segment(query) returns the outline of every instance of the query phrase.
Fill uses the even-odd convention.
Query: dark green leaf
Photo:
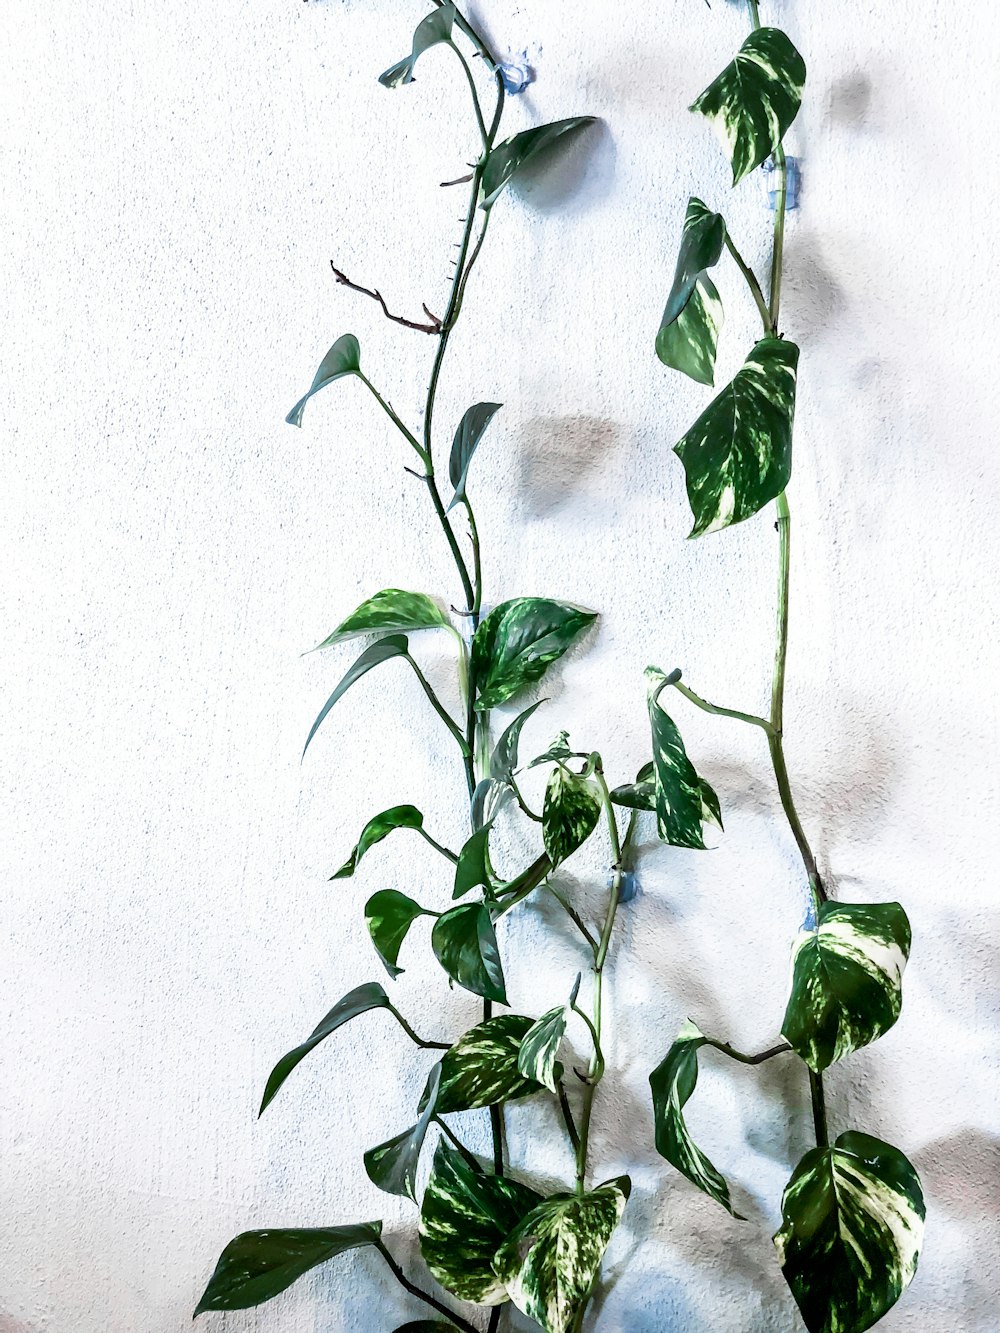
[[[530,1018],[514,1014],[503,1014],[493,1016],[469,1030],[443,1056],[441,1062],[441,1084],[438,1099],[438,1112],[443,1113],[480,1108],[529,1096],[542,1090],[540,1082],[521,1074],[518,1064],[521,1042],[533,1025]]]
[[[473,637],[472,668],[478,687],[477,710],[488,710],[503,704],[521,689],[540,679],[550,664],[562,656],[577,636],[597,618],[594,613],[544,598],[519,598],[499,604],[482,622]]]
[[[830,1147],[811,1149],[799,1163],[786,1187],[782,1202],[782,1226],[774,1238],[782,1270],[810,1333],[862,1333],[877,1323],[897,1301],[916,1273],[924,1229],[925,1205],[918,1175],[906,1157],[892,1146],[863,1133],[846,1132]]]
[[[461,850],[456,868],[453,898],[457,899],[479,886],[489,887],[490,881],[488,865],[488,843],[493,823],[488,822],[473,833]]]
[[[502,901],[501,913],[505,913],[527,897],[545,880],[553,868],[548,856],[544,854],[539,857],[515,878],[497,889],[497,895]]]
[[[594,122],[595,117],[585,116],[566,119],[523,131],[496,146],[490,154],[483,174],[481,188],[481,207],[487,210],[491,207],[507,185],[529,161],[566,136]]]
[[[556,765],[547,783],[542,814],[543,838],[545,849],[554,867],[564,861],[586,841],[596,827],[601,814],[601,802],[591,781],[575,774],[561,765]]]
[[[688,375],[700,383],[713,385],[718,336],[723,320],[722,305],[717,290],[705,272],[719,261],[725,242],[726,228],[722,215],[709,211],[700,199],[690,198],[687,208],[681,244],[674,277],[656,340],[657,355],[664,364]]]
[[[493,1271],[491,1262],[498,1248],[527,1213],[540,1202],[541,1196],[520,1182],[474,1170],[464,1156],[442,1139],[436,1150],[432,1172],[422,1202],[419,1228],[421,1251],[429,1270],[443,1287],[461,1300],[488,1306],[498,1305],[508,1300],[506,1290]]]
[[[466,499],[466,488],[469,469],[473,455],[482,436],[494,415],[502,405],[497,403],[477,403],[466,411],[455,435],[449,461],[449,478],[454,491],[449,510]]]
[[[354,335],[348,334],[338,339],[323,359],[317,371],[309,391],[304,395],[286,417],[286,423],[301,426],[304,408],[309,399],[317,392],[340,378],[360,372],[360,351],[358,341]]]
[[[427,1129],[437,1110],[438,1091],[441,1075],[441,1066],[437,1063],[430,1072],[421,1102],[423,1109],[416,1124],[407,1130],[364,1154],[365,1169],[371,1181],[383,1191],[415,1200],[416,1172]]]
[[[418,1320],[409,1322],[395,1330],[395,1333],[459,1333],[455,1325],[444,1321],[434,1320]]]
[[[361,1014],[377,1008],[392,1008],[384,988],[378,983],[372,982],[361,985],[344,996],[323,1019],[306,1041],[282,1057],[275,1066],[268,1079],[260,1109],[260,1115],[265,1110],[291,1072],[318,1044],[344,1024]]]
[[[631,1186],[628,1177],[620,1177],[582,1195],[556,1194],[535,1207],[510,1234],[495,1256],[494,1268],[515,1305],[547,1333],[568,1333],[596,1278],[605,1251],[626,1204]]]
[[[734,379],[713,401],[674,448],[685,468],[688,498],[695,520],[691,538],[722,529],[751,517],[783,491],[790,480],[792,463],[792,432],[796,394],[796,377],[799,349],[786,340],[768,336],[757,344]]]
[[[392,66],[379,77],[379,83],[388,88],[396,88],[410,83],[413,78],[413,68],[419,56],[431,47],[443,42],[450,42],[456,12],[453,4],[447,3],[434,11],[419,23],[415,31],[410,55]]]
[[[306,1272],[347,1250],[377,1243],[381,1235],[382,1222],[371,1222],[357,1225],[311,1229],[273,1229],[249,1231],[238,1236],[225,1248],[195,1312],[195,1317],[204,1311],[228,1311],[250,1308],[263,1303],[282,1292]]]
[[[902,1001],[901,980],[910,949],[911,933],[906,913],[898,903],[856,904],[828,901],[820,905],[815,929],[801,931],[794,945],[791,991],[781,1033],[813,1071],[820,1072],[846,1055],[876,1040],[892,1027],[899,1015]]]
[[[316,649],[321,649],[340,642],[368,634],[391,632],[409,632],[429,628],[450,628],[448,620],[433,599],[424,594],[397,589],[384,589],[364,602],[341,623]]]
[[[688,757],[678,729],[658,700],[667,677],[656,668],[650,666],[646,671],[648,686],[648,703],[653,745],[653,766],[658,833],[660,838],[671,845],[704,850],[702,825],[705,815],[705,799],[702,783]]]
[[[475,994],[503,1004],[507,1003],[504,980],[491,913],[487,905],[480,902],[455,907],[446,912],[436,921],[432,931],[432,946],[439,962],[454,982]]]
[[[765,27],[755,31],[746,39],[736,57],[695,101],[691,109],[704,115],[713,125],[730,157],[735,185],[773,153],[798,112],[806,76],[806,64],[787,36],[777,28]]]
[[[407,655],[408,645],[406,637],[401,635],[390,635],[374,643],[359,656],[344,676],[324,706],[311,729],[303,751],[304,755],[319,728],[332,708],[354,683],[374,667],[393,658]]]
[[[334,880],[349,877],[354,874],[361,859],[370,848],[385,838],[389,833],[398,828],[420,829],[423,824],[423,817],[421,812],[411,805],[400,805],[389,809],[372,818],[366,825],[347,861],[330,879]]]
[[[365,909],[366,922],[375,948],[391,977],[397,977],[405,970],[397,966],[399,950],[413,922],[422,915],[430,915],[417,902],[398,891],[390,889],[377,892],[369,899]]]
[[[665,1058],[650,1076],[654,1110],[655,1140],[657,1151],[690,1181],[720,1204],[734,1217],[741,1218],[732,1206],[728,1184],[704,1153],[694,1144],[683,1116],[683,1108],[695,1090],[698,1074],[698,1050],[706,1044],[706,1039],[694,1023],[688,1020],[684,1024]]]
[[[610,794],[612,802],[620,806],[640,811],[655,812],[655,791],[654,766],[651,762],[644,765],[638,772],[635,783],[623,785],[612,790]]]
[[[511,780],[518,765],[518,756],[521,731],[525,723],[530,717],[546,700],[537,701],[522,711],[506,728],[497,742],[491,758],[490,771],[491,777],[498,782]]]

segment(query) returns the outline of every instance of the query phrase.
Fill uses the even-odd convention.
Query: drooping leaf
[[[465,412],[454,437],[449,462],[449,477],[454,493],[448,507],[449,511],[457,504],[465,500],[468,474],[473,455],[484,432],[501,404],[484,402],[475,404]]]
[[[418,1320],[409,1322],[395,1330],[395,1333],[458,1333],[456,1326],[448,1322],[437,1320]]]
[[[619,806],[640,811],[655,812],[655,792],[654,765],[650,762],[640,768],[634,783],[620,786],[613,789],[610,794],[611,801]]]
[[[527,766],[531,769],[548,764],[567,760],[573,757],[574,753],[569,744],[569,733],[563,730],[543,753],[533,759]]]
[[[781,1033],[813,1071],[820,1072],[846,1055],[878,1039],[896,1023],[902,1003],[901,978],[910,950],[911,932],[906,913],[898,903],[856,904],[828,901],[820,905],[815,929],[801,931],[794,944],[791,991]]]
[[[268,1079],[262,1101],[259,1114],[263,1113],[293,1069],[321,1042],[346,1023],[363,1013],[379,1008],[392,1008],[389,999],[383,987],[378,982],[370,982],[357,987],[344,996],[321,1021],[306,1041],[282,1057],[275,1066]]]
[[[263,1229],[240,1234],[226,1246],[194,1313],[196,1317],[205,1311],[229,1311],[249,1308],[262,1304],[282,1292],[306,1272],[348,1250],[378,1243],[383,1223],[377,1221],[354,1225],[309,1229]]]
[[[494,747],[490,765],[490,775],[496,781],[510,781],[518,764],[520,737],[523,726],[531,716],[546,700],[537,701],[525,709],[507,726]]]
[[[654,1110],[655,1140],[657,1151],[690,1181],[720,1204],[734,1217],[741,1218],[732,1206],[728,1184],[704,1153],[693,1142],[683,1116],[683,1108],[695,1090],[698,1074],[698,1050],[706,1044],[706,1039],[694,1023],[688,1020],[684,1024],[665,1058],[650,1076]]]
[[[907,1158],[892,1146],[864,1133],[846,1132],[830,1147],[813,1149],[800,1161],[787,1185],[782,1199],[782,1226],[773,1239],[781,1266],[809,1333],[865,1333],[890,1310],[915,1275],[923,1236],[925,1208],[919,1177]]]
[[[540,679],[550,665],[564,654],[576,637],[597,618],[594,613],[549,599],[527,597],[504,602],[488,614],[477,630],[472,645],[472,667],[478,686],[477,710],[488,710],[503,704],[522,688]]]
[[[478,902],[454,907],[437,919],[432,931],[432,947],[443,968],[454,982],[475,994],[503,1004],[507,1003],[504,979],[491,913],[486,903]]]
[[[365,1169],[372,1183],[385,1192],[415,1199],[416,1171],[428,1127],[437,1110],[437,1102],[441,1073],[440,1062],[430,1072],[421,1102],[422,1109],[418,1121],[407,1130],[364,1154]]]
[[[565,1030],[570,1010],[575,1003],[582,977],[578,973],[568,1004],[555,1007],[544,1014],[529,1028],[522,1038],[518,1055],[518,1067],[523,1076],[542,1084],[554,1093],[558,1093],[558,1083],[562,1072],[556,1059]]]
[[[530,1018],[513,1013],[493,1016],[469,1030],[442,1056],[438,1111],[442,1113],[481,1108],[529,1096],[542,1090],[540,1082],[522,1073],[519,1068],[519,1055],[523,1039],[533,1025]]]
[[[725,244],[726,226],[722,215],[711,212],[698,198],[691,198],[688,203],[675,274],[656,339],[656,354],[665,365],[682,372],[703,384],[713,385],[717,343],[723,320],[722,303],[715,286],[707,276],[707,270],[718,262]]]
[[[476,1171],[460,1152],[442,1138],[436,1150],[432,1171],[422,1202],[419,1226],[421,1253],[431,1273],[444,1288],[462,1300],[490,1307],[508,1300],[506,1290],[492,1269],[492,1260],[498,1248],[528,1212],[542,1200],[538,1193],[517,1181]]]
[[[390,976],[396,978],[404,971],[397,964],[400,948],[413,922],[422,915],[429,915],[415,900],[396,890],[389,889],[376,892],[368,901],[365,908],[366,923],[375,948]]]
[[[698,777],[702,801],[702,819],[704,823],[714,823],[721,831],[724,827],[719,799],[711,785],[703,778]]]
[[[353,612],[317,647],[316,651],[334,644],[368,634],[391,632],[410,632],[423,629],[449,627],[449,621],[434,600],[425,594],[396,589],[384,589],[365,601]]]
[[[731,160],[734,186],[775,151],[798,112],[806,76],[806,64],[785,33],[772,27],[763,27],[752,33],[745,41],[734,59],[696,100],[690,109],[706,116],[719,136]]]
[[[481,190],[481,208],[490,209],[504,189],[526,164],[561,139],[594,122],[595,118],[590,116],[577,116],[525,130],[498,144],[490,154],[482,177]]]
[[[445,42],[450,42],[456,12],[453,4],[446,3],[423,19],[415,30],[410,54],[385,71],[379,78],[379,83],[388,88],[396,88],[410,83],[413,79],[413,68],[420,55],[433,46]]]
[[[471,802],[470,810],[472,827],[477,832],[483,829],[487,824],[491,825],[513,798],[513,793],[509,785],[489,777],[483,779],[476,785]]]
[[[354,683],[374,667],[393,658],[407,655],[408,641],[404,635],[390,635],[374,643],[359,656],[344,676],[322,709],[311,729],[303,751],[304,755],[316,733],[333,707]]]
[[[688,756],[678,729],[658,700],[667,677],[655,667],[648,667],[645,674],[648,684],[648,703],[653,745],[654,798],[659,837],[671,845],[696,849],[705,849],[702,826],[705,815],[705,796],[703,784]]]
[[[546,787],[542,817],[543,842],[547,853],[554,867],[564,861],[583,844],[597,826],[601,812],[601,802],[592,782],[573,773],[558,763],[553,770]]]
[[[792,436],[799,348],[786,340],[769,336],[758,342],[731,383],[718,395],[673,449],[685,467],[687,492],[695,522],[690,537],[717,531],[751,517],[783,491],[790,480],[792,463]]]
[[[512,880],[499,887],[496,892],[501,904],[500,913],[505,913],[529,896],[547,877],[553,868],[547,854],[543,854]]]
[[[296,404],[286,417],[286,423],[301,427],[305,404],[314,394],[342,377],[358,374],[360,370],[360,350],[357,338],[353,335],[347,334],[339,338],[330,349],[320,364],[309,390]]]
[[[493,1264],[513,1303],[547,1333],[568,1333],[582,1303],[586,1300],[611,1237],[624,1210],[631,1188],[629,1177],[620,1177],[581,1195],[559,1194],[549,1197],[530,1212],[512,1232],[497,1253]]]
[[[473,889],[482,886],[489,887],[490,879],[488,864],[488,844],[492,826],[492,822],[487,822],[473,833],[462,848],[456,868],[453,898],[458,900]]]
[[[344,865],[330,879],[335,880],[352,876],[365,853],[394,830],[399,828],[420,829],[424,823],[422,813],[413,805],[400,805],[389,809],[372,818],[363,829],[358,841]]]

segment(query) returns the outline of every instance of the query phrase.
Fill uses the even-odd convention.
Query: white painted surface
[[[7,7],[2,186],[5,246],[3,614],[4,894],[0,1288],[1,1333],[181,1333],[221,1246],[241,1228],[384,1218],[395,1233],[413,1214],[367,1184],[360,1153],[406,1124],[421,1072],[387,1018],[361,1019],[303,1066],[259,1125],[253,1114],[268,1069],[349,987],[378,974],[360,916],[366,894],[393,884],[443,904],[448,890],[431,850],[403,835],[374,852],[359,881],[326,883],[370,813],[414,799],[442,838],[461,838],[460,775],[412,682],[391,666],[349,696],[299,767],[301,740],[350,653],[299,657],[368,592],[399,584],[459,597],[403,453],[359,385],[339,386],[311,405],[301,434],[281,423],[333,336],[354,329],[369,372],[412,420],[428,370],[431,340],[385,325],[373,305],[332,285],[329,257],[407,310],[440,306],[460,201],[436,182],[459,174],[470,146],[464,88],[439,52],[412,88],[389,95],[374,77],[406,48],[420,3],[50,3]],[[998,1212],[996,429],[997,187],[991,164],[1000,22],[990,0],[955,7],[852,1],[835,7],[771,0],[811,66],[807,103],[792,140],[806,161],[801,211],[790,219],[785,330],[804,346],[796,468],[789,753],[805,819],[839,896],[905,902],[916,936],[902,1020],[888,1038],[830,1075],[831,1121],[893,1139],[923,1172],[931,1211],[922,1270],[885,1330],[996,1333]],[[768,221],[755,180],[731,197],[715,141],[683,108],[729,57],[745,27],[738,5],[494,2],[483,11],[499,46],[539,48],[537,83],[510,107],[510,128],[585,110],[606,122],[560,171],[501,204],[442,385],[441,436],[477,396],[506,403],[475,468],[491,600],[518,593],[556,594],[602,610],[601,634],[551,676],[552,700],[527,733],[539,747],[564,725],[624,780],[645,755],[642,667],[678,665],[710,699],[763,708],[770,651],[774,538],[767,517],[690,545],[681,471],[669,448],[708,396],[660,369],[651,350],[689,191],[723,207],[747,253],[763,264]],[[608,1263],[614,1283],[596,1326],[611,1333],[779,1333],[799,1327],[768,1244],[784,1178],[810,1139],[803,1077],[789,1066],[706,1070],[691,1120],[752,1220],[733,1223],[652,1154],[646,1078],[686,1014],[747,1048],[769,1042],[781,1018],[788,946],[801,916],[800,877],[756,734],[678,708],[690,748],[723,797],[728,833],[711,855],[648,850],[642,899],[625,913],[612,978],[613,1070],[597,1113],[596,1173],[633,1172],[636,1192]],[[261,1312],[227,1318],[228,1330],[385,1331],[418,1315],[367,1257],[348,1257]],[[528,912],[506,936],[512,1002],[535,1013],[564,995],[580,960],[570,940],[542,937]],[[429,1033],[452,1032],[475,1012],[412,947],[399,1001]],[[749,304],[726,271],[728,372],[754,333]],[[511,1118],[516,1153],[542,1113],[529,1103]],[[582,897],[602,878],[597,855],[574,866]],[[435,680],[448,671],[446,644],[419,644]],[[531,1161],[551,1181],[567,1164],[555,1146]]]

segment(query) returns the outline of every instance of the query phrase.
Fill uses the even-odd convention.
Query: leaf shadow
[[[620,426],[609,419],[578,415],[567,417],[534,417],[524,424],[518,454],[520,463],[517,489],[522,506],[531,518],[543,519],[574,502],[587,477],[599,468],[604,458],[617,446],[620,436]]]
[[[605,122],[598,120],[576,131],[539,152],[520,169],[508,189],[526,205],[544,214],[563,212],[571,203],[578,217],[580,212],[603,201],[609,193],[614,178],[617,152],[612,134]]]

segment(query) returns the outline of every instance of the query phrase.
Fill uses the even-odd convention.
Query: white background
[[[398,663],[365,680],[331,715],[302,767],[301,742],[352,650],[300,657],[365,596],[388,585],[461,595],[403,447],[360,384],[346,381],[313,400],[300,433],[282,421],[336,335],[356,332],[368,374],[416,424],[434,344],[333,283],[329,258],[405,312],[442,308],[462,197],[437,183],[461,174],[475,139],[460,71],[445,51],[427,56],[414,86],[389,94],[375,76],[407,50],[421,3],[53,0],[7,8],[0,215],[5,243],[3,604],[3,1071],[0,1143],[0,1330],[4,1333],[181,1333],[224,1242],[249,1226],[333,1224],[379,1217],[404,1255],[414,1213],[365,1179],[361,1152],[407,1125],[426,1066],[384,1014],[358,1019],[303,1064],[259,1124],[253,1116],[268,1069],[347,989],[381,974],[363,927],[363,902],[376,888],[397,887],[440,909],[450,878],[429,847],[403,832],[373,852],[356,880],[327,883],[369,815],[413,800],[442,840],[462,840],[462,777],[447,737]],[[991,0],[960,5],[767,0],[763,17],[785,25],[809,62],[807,96],[790,144],[805,159],[801,209],[790,216],[783,329],[803,347],[792,506],[795,546],[787,750],[805,821],[839,897],[904,902],[915,931],[902,1020],[886,1039],[829,1074],[830,1122],[890,1138],[920,1167],[930,1209],[923,1265],[886,1331],[995,1333],[998,1275],[997,724],[997,186],[994,165],[1000,23]],[[525,743],[535,753],[563,726],[626,781],[647,755],[642,668],[679,666],[706,697],[750,710],[766,707],[776,549],[770,514],[693,544],[675,442],[709,394],[659,366],[652,348],[689,192],[722,209],[747,256],[765,266],[769,217],[756,178],[732,194],[715,138],[685,107],[731,56],[747,28],[741,5],[482,2],[480,17],[501,51],[532,48],[538,81],[510,106],[506,131],[584,111],[602,120],[550,174],[510,192],[498,209],[441,386],[439,451],[471,401],[504,402],[473,470],[491,603],[515,594],[550,594],[599,609],[601,627],[551,674]],[[708,854],[644,848],[641,898],[623,913],[609,979],[610,1072],[597,1106],[594,1178],[630,1171],[636,1188],[607,1263],[609,1291],[595,1326],[624,1333],[784,1333],[801,1327],[769,1246],[784,1181],[812,1131],[802,1067],[777,1061],[755,1072],[708,1058],[690,1115],[697,1137],[730,1180],[748,1223],[735,1222],[654,1156],[647,1079],[686,1015],[749,1050],[772,1043],[783,1013],[788,946],[803,914],[802,875],[777,807],[760,736],[676,703],[690,751],[722,797],[728,831]],[[270,1306],[222,1320],[228,1330],[379,1333],[420,1314],[370,1254],[347,1255]],[[534,1014],[565,997],[582,954],[551,916],[529,907],[503,936],[512,1005]],[[476,1018],[473,998],[448,992],[419,927],[406,948],[397,1002],[428,1035],[455,1034]],[[512,1116],[512,1149],[547,1186],[566,1178],[567,1154],[550,1111],[529,1101]],[[731,265],[719,274],[729,316],[720,376],[731,375],[755,335],[753,310]],[[595,842],[565,877],[583,905],[601,888],[606,854]],[[420,658],[452,704],[450,639],[415,639]]]

